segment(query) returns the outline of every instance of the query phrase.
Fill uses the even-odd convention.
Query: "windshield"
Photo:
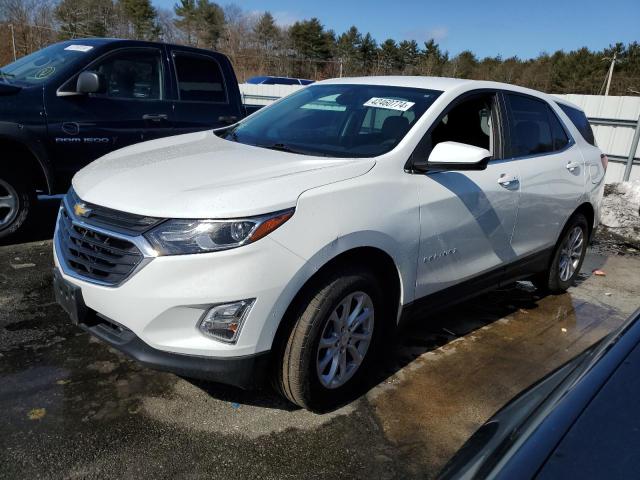
[[[21,58],[14,62],[0,68],[0,79],[6,83],[17,84],[37,85],[43,83],[55,75],[65,70],[94,47],[90,46],[78,44],[70,44],[66,42],[65,43],[52,45],[48,47]]]
[[[373,157],[386,153],[396,146],[439,95],[440,91],[399,87],[364,85],[327,84],[310,86],[293,94],[219,134],[222,138],[247,144],[297,153],[334,157]]]

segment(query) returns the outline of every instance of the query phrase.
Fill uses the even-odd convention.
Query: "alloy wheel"
[[[583,229],[579,226],[575,226],[565,238],[560,251],[559,268],[559,274],[561,281],[566,282],[574,275],[580,263],[584,247],[584,236]]]
[[[18,194],[14,187],[4,180],[0,179],[0,228],[4,227],[10,224],[14,221],[18,213]]]
[[[324,387],[331,389],[340,387],[353,377],[363,361],[371,342],[374,325],[374,305],[368,294],[359,291],[347,295],[332,312],[322,331],[317,354],[316,368],[319,380]]]

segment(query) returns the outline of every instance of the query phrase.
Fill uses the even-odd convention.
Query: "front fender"
[[[55,184],[52,166],[44,144],[40,136],[33,132],[28,126],[18,123],[12,122],[0,121],[0,143],[5,142],[11,144],[15,144],[25,149],[35,160],[45,181],[46,192],[50,194],[53,193]],[[4,155],[5,160],[9,160],[8,156]]]

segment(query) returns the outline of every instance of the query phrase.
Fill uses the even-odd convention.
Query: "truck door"
[[[181,49],[173,48],[170,56],[173,63],[175,92],[174,97],[173,125],[177,134],[209,129],[220,127],[233,123],[241,119],[243,114],[239,91],[236,78],[228,61],[214,56]]]
[[[98,58],[84,69],[98,74],[101,80],[101,92],[87,95],[75,95],[75,84],[80,71],[55,92],[47,96],[47,112],[48,132],[57,172],[63,182],[68,181],[76,171],[93,160],[109,152],[135,143],[172,134],[170,118],[171,103],[165,99],[165,69],[160,48],[119,48]]]

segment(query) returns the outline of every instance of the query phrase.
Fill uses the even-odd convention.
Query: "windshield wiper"
[[[268,145],[257,145],[260,146],[260,147],[279,151],[290,153],[298,154],[309,155],[309,153],[294,149],[287,145],[283,143],[274,143],[276,144]]]

